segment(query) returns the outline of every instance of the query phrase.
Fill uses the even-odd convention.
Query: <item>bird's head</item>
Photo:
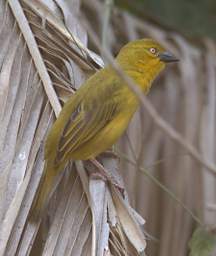
[[[117,60],[122,67],[126,72],[130,70],[138,72],[145,74],[152,74],[153,78],[165,67],[165,64],[178,61],[178,60],[174,55],[169,52],[162,46],[159,43],[152,39],[143,39],[139,40],[133,41],[125,45],[120,51],[117,57]]]

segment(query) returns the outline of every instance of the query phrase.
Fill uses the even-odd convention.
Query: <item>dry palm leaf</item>
[[[79,10],[79,1],[73,1],[73,9],[69,8],[66,1],[4,0],[0,2],[0,40],[1,44],[0,53],[0,119],[0,232],[0,255],[94,255],[144,255],[146,243],[141,228],[144,222],[137,216],[129,205],[115,189],[100,181],[89,180],[87,170],[94,168],[94,166],[70,163],[59,177],[59,185],[50,202],[47,216],[36,224],[31,224],[28,220],[31,215],[30,209],[43,172],[43,149],[45,136],[47,131],[54,120],[54,115],[58,115],[61,109],[61,105],[86,78],[90,74],[99,66],[102,66],[102,61],[98,56],[86,48],[86,33],[81,27],[76,17]],[[120,178],[116,170],[116,161],[108,158],[103,158],[105,167],[115,176]]]

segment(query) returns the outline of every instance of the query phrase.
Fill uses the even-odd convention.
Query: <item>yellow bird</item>
[[[63,108],[59,116],[53,125],[48,135],[45,147],[45,164],[44,177],[34,206],[34,211],[39,214],[44,208],[47,202],[48,195],[52,189],[55,179],[64,168],[69,160],[85,160],[93,158],[113,145],[123,133],[127,127],[132,117],[139,105],[139,101],[136,96],[109,65],[97,72],[85,82],[75,94],[71,96]],[[158,75],[168,62],[174,62],[178,60],[172,54],[168,52],[158,43],[151,39],[142,39],[130,42],[122,48],[116,58],[117,62],[126,74],[133,79],[136,84],[140,87],[144,94],[148,93],[154,79]]]

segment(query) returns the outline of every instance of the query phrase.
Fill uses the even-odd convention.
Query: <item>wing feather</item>
[[[58,161],[63,161],[67,155],[71,155],[84,144],[91,139],[103,128],[112,120],[117,113],[118,105],[117,101],[111,98],[107,100],[101,107],[101,104],[88,104],[85,108],[85,105],[82,109],[67,127],[64,131],[60,140],[58,152],[57,153],[58,157]]]

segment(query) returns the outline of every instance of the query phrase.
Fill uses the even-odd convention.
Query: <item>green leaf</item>
[[[190,252],[190,256],[210,256],[212,252],[216,245],[216,235],[211,233],[208,231],[202,228],[197,228],[194,232],[191,239],[189,243]]]

